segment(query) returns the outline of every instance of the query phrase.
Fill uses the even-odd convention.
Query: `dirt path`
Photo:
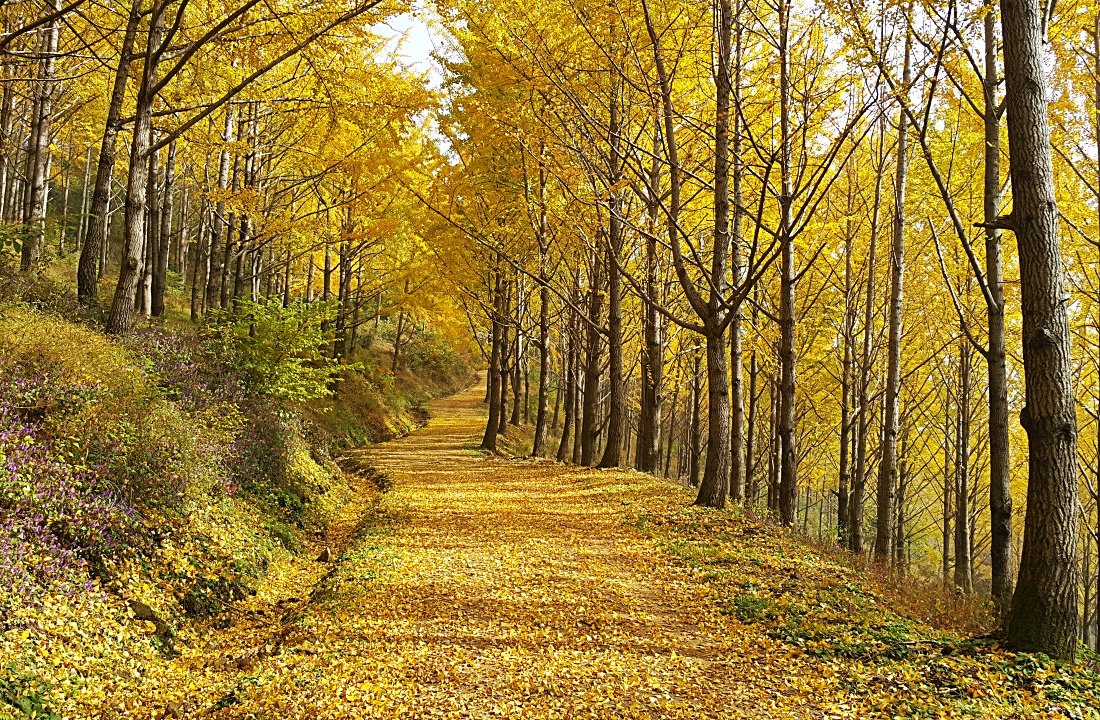
[[[485,458],[473,448],[484,422],[479,388],[433,403],[431,422],[414,435],[359,452],[357,459],[389,476],[394,486],[382,503],[383,517],[351,543],[305,613],[294,622],[277,653],[259,662],[239,684],[234,699],[213,714],[223,718],[664,718],[805,717],[791,702],[787,681],[757,668],[782,665],[781,649],[764,638],[745,638],[745,629],[718,612],[704,584],[687,576],[652,544],[623,524],[624,504],[614,492],[615,473],[565,469],[561,465]]]

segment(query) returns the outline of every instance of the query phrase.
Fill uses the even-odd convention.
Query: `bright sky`
[[[413,11],[393,18],[387,23],[376,28],[380,34],[391,38],[388,49],[396,53],[400,60],[416,71],[428,73],[432,87],[438,86],[442,79],[442,70],[431,54],[443,50],[438,31],[431,30],[432,20],[430,10],[426,10],[422,2],[415,2]]]

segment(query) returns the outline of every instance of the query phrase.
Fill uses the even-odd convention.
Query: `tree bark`
[[[973,592],[973,575],[969,518],[970,514],[969,503],[970,485],[969,476],[970,435],[971,349],[966,339],[960,341],[959,358],[959,382],[957,410],[955,466],[954,558],[954,584],[957,591],[967,595]]]
[[[593,258],[593,269],[589,291],[589,316],[587,325],[586,358],[584,373],[580,464],[587,466],[593,464],[599,431],[597,417],[599,398],[601,354],[601,339],[598,325],[602,310],[602,298],[599,262]]]
[[[105,127],[101,141],[87,223],[87,229],[78,264],[78,296],[81,303],[90,304],[96,301],[100,274],[99,261],[107,239],[109,198],[117,154],[117,139],[122,127],[122,111],[142,5],[141,0],[135,0],[131,6],[115,72]]]
[[[780,327],[779,360],[780,365],[779,450],[780,475],[778,505],[780,520],[784,525],[791,526],[796,522],[798,487],[796,408],[796,397],[795,298],[796,286],[792,208],[792,192],[790,55],[789,40],[790,6],[789,0],[782,0],[778,3],[779,21],[779,69],[780,135],[779,162],[781,177],[778,241],[782,250],[779,323]]]
[[[891,558],[897,481],[901,347],[903,315],[905,260],[905,239],[908,126],[906,113],[903,107],[899,112],[895,184],[895,202],[891,254],[891,280],[887,348],[887,379],[885,388],[883,434],[877,492],[876,536],[874,549],[877,562],[889,562]],[[910,83],[912,34],[906,29],[902,86],[907,90]]]
[[[144,259],[146,236],[148,161],[152,140],[152,117],[153,97],[152,88],[156,81],[156,57],[163,24],[163,5],[156,5],[151,16],[143,62],[142,80],[138,93],[130,155],[130,167],[125,205],[125,219],[126,229],[119,276],[106,327],[110,334],[125,334],[134,324],[136,294],[144,272]]]
[[[990,6],[984,17],[985,53],[985,69],[983,81],[984,113],[984,142],[983,214],[985,223],[986,281],[992,303],[987,303],[989,338],[987,352],[989,427],[989,497],[991,521],[991,595],[998,613],[1003,616],[1007,614],[1011,606],[1013,563],[1012,512],[1008,398],[1006,360],[1004,280],[1001,233],[988,225],[995,222],[1001,210],[1001,183],[1000,174],[1001,134],[998,103],[996,94],[998,85],[997,46],[993,0],[986,0]]]
[[[1058,236],[1058,219],[1048,117],[1047,79],[1043,61],[1042,15],[1038,0],[1001,0],[1007,118],[1013,207],[1010,217],[1019,252],[1025,391],[1026,403],[1020,418],[1028,437],[1028,492],[1020,570],[1007,631],[1008,641],[1017,648],[1044,652],[1057,659],[1072,660],[1075,654],[1078,619],[1077,516],[1077,432],[1069,331],[1063,287],[1064,271]]]
[[[28,151],[26,176],[28,184],[23,216],[25,234],[22,246],[20,267],[23,272],[30,271],[39,264],[45,236],[45,219],[49,190],[50,141],[56,81],[56,60],[59,38],[61,0],[52,0],[52,11],[58,14],[47,26],[42,43],[43,56],[40,62],[38,79],[33,85],[34,96],[31,139],[32,143]]]
[[[491,352],[488,373],[488,390],[487,395],[489,407],[486,426],[480,448],[495,453],[500,411],[499,398],[501,379],[500,356],[501,337],[500,300],[502,294],[500,280],[497,276],[492,287],[491,338]]]

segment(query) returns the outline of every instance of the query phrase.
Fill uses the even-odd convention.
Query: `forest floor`
[[[738,514],[690,508],[682,488],[638,473],[571,469],[553,462],[491,458],[475,449],[485,419],[478,387],[432,403],[428,426],[407,437],[356,452],[354,462],[376,469],[389,488],[372,511],[355,507],[329,540],[333,562],[287,580],[282,598],[267,594],[268,608],[243,608],[239,624],[212,635],[207,646],[180,659],[175,673],[178,698],[163,716],[233,718],[574,718],[1023,717],[1094,717],[1100,686],[1093,666],[1066,667],[1000,650],[990,642],[946,636],[880,609],[875,589],[862,583],[854,572],[817,556],[785,532]]]

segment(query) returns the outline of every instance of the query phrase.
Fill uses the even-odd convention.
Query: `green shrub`
[[[298,301],[285,308],[278,304],[265,304],[241,300],[233,313],[219,313],[211,318],[211,328],[222,347],[226,359],[240,374],[248,391],[257,395],[285,401],[302,401],[325,397],[332,394],[331,384],[339,373],[339,366],[335,360],[326,356],[325,350],[332,337],[326,326],[333,319],[335,308],[331,303],[309,303]]]

